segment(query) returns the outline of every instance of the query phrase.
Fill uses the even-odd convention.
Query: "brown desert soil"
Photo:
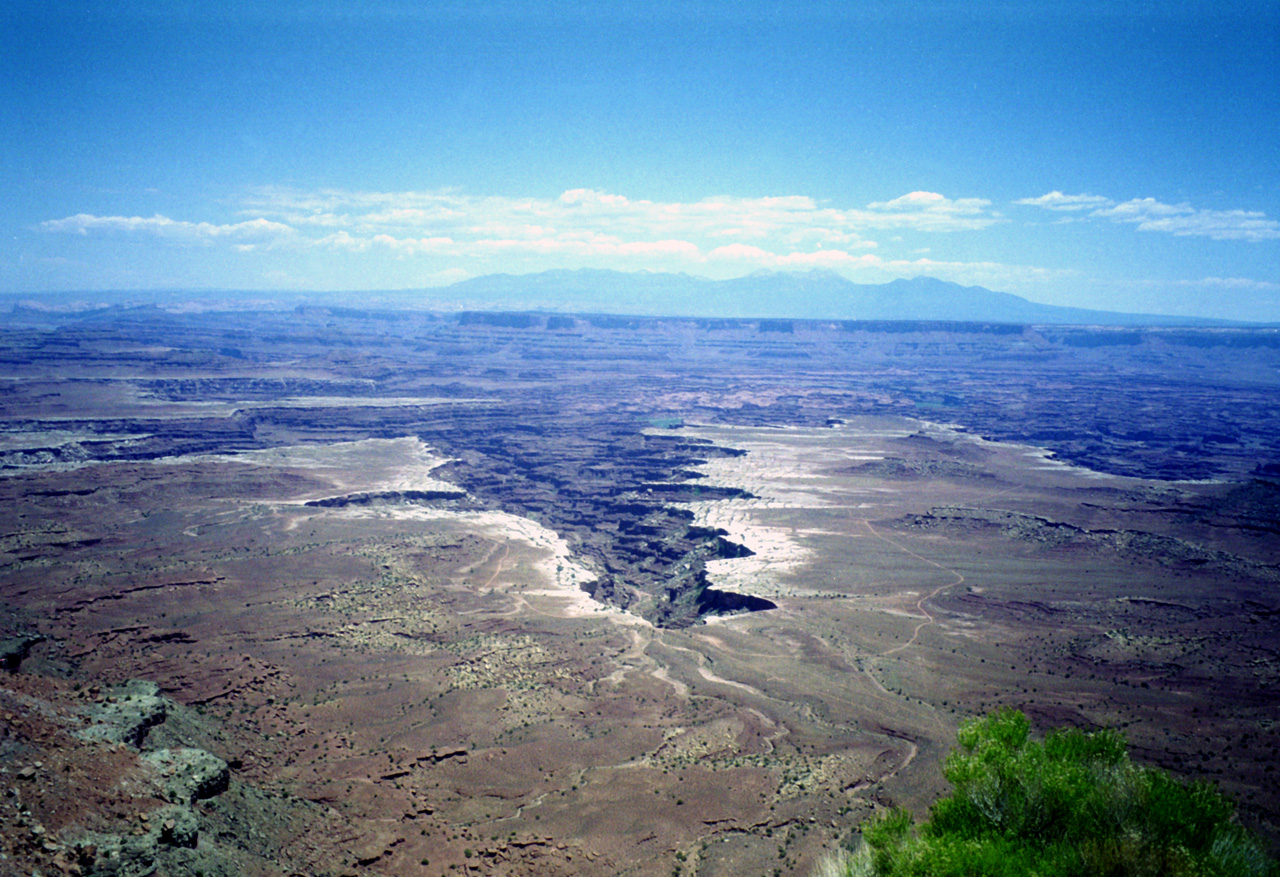
[[[893,804],[923,810],[945,787],[939,768],[961,720],[1004,706],[1025,710],[1038,726],[1120,727],[1137,757],[1189,777],[1210,777],[1240,803],[1244,819],[1271,839],[1280,836],[1280,797],[1276,790],[1280,488],[1264,478],[1164,479],[1182,452],[1116,473],[1068,463],[1038,445],[943,424],[897,378],[844,395],[848,377],[816,364],[722,363],[755,340],[688,326],[642,343],[623,330],[546,333],[537,343],[432,317],[429,346],[405,332],[392,352],[375,352],[384,325],[352,331],[345,346],[238,338],[234,363],[213,356],[203,323],[167,329],[167,351],[94,327],[12,336],[1,499],[0,600],[7,671],[0,680],[0,872],[52,874],[717,875],[806,874],[868,815]],[[760,345],[804,345],[833,358],[855,333],[814,328]],[[1246,457],[1238,445],[1202,465],[1236,471]],[[679,370],[678,351],[709,367],[696,375]],[[964,385],[975,394],[995,379],[971,370]],[[1054,339],[1028,335],[1022,341],[1052,352]]]

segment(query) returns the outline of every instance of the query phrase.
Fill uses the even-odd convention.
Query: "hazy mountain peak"
[[[1036,303],[1012,294],[923,276],[896,279],[884,284],[858,284],[827,268],[795,271],[764,270],[728,280],[713,280],[684,273],[630,272],[586,268],[521,275],[486,275],[447,286],[449,300],[471,307],[510,310],[546,310],[664,316],[862,320],[893,320],[1120,325],[1153,324],[1173,325],[1208,324],[1214,321],[1078,309]]]

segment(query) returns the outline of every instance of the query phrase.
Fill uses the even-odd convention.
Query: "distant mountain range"
[[[0,309],[18,307],[11,315],[44,316],[51,320],[80,318],[97,309],[154,306],[173,311],[278,310],[310,305],[371,310],[504,311],[742,319],[760,318],[837,320],[965,322],[1123,326],[1255,326],[1262,325],[1204,318],[1124,313],[1039,304],[1012,294],[924,277],[873,285],[855,283],[831,271],[761,272],[730,280],[713,280],[683,273],[625,272],[581,268],[521,275],[497,274],[473,278],[444,287],[372,291],[300,291],[188,290],[106,291],[0,295]]]
[[[734,279],[717,281],[685,274],[584,270],[557,270],[525,275],[494,274],[461,281],[443,289],[424,291],[424,295],[447,300],[451,307],[723,318],[769,318],[896,321],[905,320],[1104,325],[1227,325],[1226,320],[1123,313],[1039,304],[1011,294],[924,277],[901,279],[879,285],[857,284],[831,271],[757,273]]]

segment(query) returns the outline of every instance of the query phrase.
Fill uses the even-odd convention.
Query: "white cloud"
[[[1177,236],[1205,237],[1216,240],[1232,240],[1259,241],[1280,239],[1280,221],[1268,218],[1265,213],[1255,211],[1198,209],[1186,203],[1168,204],[1151,197],[1130,199],[1119,203],[1105,197],[1086,194],[1065,195],[1057,190],[1042,196],[1017,200],[1015,204],[1035,206],[1057,211],[1089,211],[1087,216],[1109,219],[1114,222],[1135,225],[1139,231],[1165,232]]]
[[[699,243],[705,239],[760,240],[786,235],[790,241],[824,240],[844,246],[875,246],[863,239],[863,232],[896,227],[938,232],[978,229],[1000,220],[986,210],[991,203],[983,199],[949,199],[941,194],[918,192],[860,209],[838,209],[798,195],[757,197],[717,196],[689,202],[662,202],[639,199],[583,188],[568,190],[554,198],[470,196],[453,191],[385,193],[336,191],[302,192],[275,188],[255,191],[243,200],[246,211],[276,218],[297,227],[314,225],[345,228],[353,233],[397,233],[410,229],[456,237],[532,238],[553,237],[589,230],[636,240],[678,239]]]
[[[1088,209],[1095,209],[1115,204],[1112,200],[1103,196],[1098,196],[1085,193],[1074,195],[1068,195],[1056,190],[1038,197],[1019,199],[1013,203],[1021,205],[1038,206],[1046,209],[1062,211],[1078,211]]]
[[[356,252],[360,252],[368,249],[371,242],[367,239],[353,237],[346,229],[311,241],[316,247],[348,250]]]
[[[1110,217],[1119,221],[1130,222],[1140,222],[1150,218],[1193,214],[1197,212],[1187,204],[1177,205],[1168,205],[1149,197],[1140,199],[1133,199],[1107,208],[1095,210],[1092,215]]]
[[[983,199],[965,199],[953,200],[937,193],[922,191],[916,191],[885,202],[873,202],[867,206],[872,209],[883,210],[919,210],[952,214],[969,214],[982,213],[991,202]]]
[[[867,205],[871,213],[861,213],[858,219],[874,227],[903,228],[939,232],[983,229],[1002,220],[999,215],[988,212],[991,202],[985,199],[975,198],[950,199],[938,193],[917,191],[891,200]]]
[[[387,248],[403,256],[410,256],[431,253],[448,255],[456,250],[456,243],[448,237],[398,238],[385,234],[380,234],[373,237],[368,243]]]
[[[708,260],[740,264],[745,267],[766,268],[780,270],[817,268],[844,269],[881,264],[881,260],[870,254],[855,255],[840,249],[828,249],[806,252],[777,253],[752,245],[737,243],[715,248],[707,254]]]
[[[560,204],[583,207],[602,207],[608,209],[627,208],[631,202],[624,196],[607,194],[588,189],[581,188],[579,189],[569,190],[561,194],[557,200]]]
[[[1280,239],[1280,222],[1268,218],[1262,212],[1239,210],[1212,210],[1196,209],[1187,204],[1168,205],[1151,198],[1129,200],[1110,208],[1094,211],[1093,215],[1108,217],[1118,222],[1135,223],[1139,231],[1160,231],[1180,236],[1207,237],[1216,240],[1239,240],[1256,241]]]
[[[1002,220],[983,198],[954,199],[922,190],[860,208],[838,208],[803,195],[752,197],[718,196],[683,202],[637,199],[587,188],[570,189],[554,197],[471,196],[454,190],[414,192],[303,191],[268,187],[252,191],[239,200],[245,221],[228,224],[175,220],[164,216],[140,217],[78,215],[43,223],[44,230],[88,235],[105,233],[147,235],[176,241],[225,242],[247,254],[282,248],[342,258],[417,260],[425,272],[460,271],[470,275],[503,271],[527,271],[559,266],[690,271],[725,276],[763,268],[779,270],[826,268],[863,277],[908,276],[929,271],[958,273],[960,263],[898,262],[871,254],[878,246],[865,235],[876,230],[935,233],[980,229]],[[990,275],[990,266],[976,271]]]
[[[232,224],[195,223],[175,220],[158,214],[151,217],[95,216],[88,214],[78,214],[64,219],[42,222],[41,227],[47,231],[87,235],[92,231],[112,231],[128,233],[143,233],[171,239],[202,240],[225,238],[234,240],[274,238],[292,233],[293,229],[288,225],[260,218]]]
[[[1217,277],[1212,276],[1194,280],[1188,280],[1178,281],[1176,285],[1184,286],[1209,287],[1244,290],[1272,291],[1280,290],[1280,283],[1240,277]]]

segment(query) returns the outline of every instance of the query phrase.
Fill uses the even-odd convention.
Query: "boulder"
[[[213,797],[225,791],[229,786],[230,773],[228,763],[207,751],[193,748],[174,748],[145,753],[141,758],[157,772],[159,784],[166,798],[176,804],[189,805],[200,799]]]
[[[143,680],[130,680],[116,694],[100,703],[92,704],[87,713],[93,724],[78,733],[83,739],[95,739],[141,747],[149,729],[165,720],[167,713],[166,700],[159,695],[159,688],[155,683]]]

